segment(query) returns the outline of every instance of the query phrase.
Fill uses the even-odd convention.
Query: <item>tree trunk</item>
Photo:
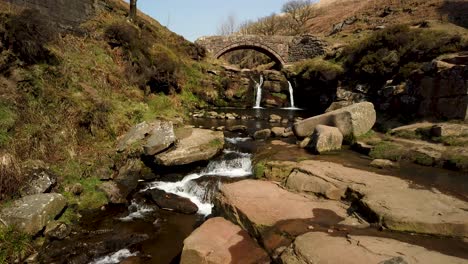
[[[135,21],[137,14],[137,0],[130,0],[130,7],[129,18],[131,21]]]

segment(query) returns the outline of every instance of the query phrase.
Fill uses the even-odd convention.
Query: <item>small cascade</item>
[[[190,199],[190,200],[199,207],[198,213],[206,216],[211,214],[212,208],[211,197],[217,187],[217,184],[213,185],[198,179],[205,177],[222,177],[233,178],[250,176],[252,172],[251,154],[243,153],[226,149],[222,158],[216,160],[210,161],[206,168],[200,172],[187,175],[181,181],[175,182],[161,182],[159,181],[150,183],[144,190],[156,188],[166,192],[175,194],[182,197]]]
[[[256,103],[254,107],[254,108],[258,109],[261,108],[260,103],[261,105],[262,93],[262,88],[264,81],[262,74],[260,77],[260,82],[258,83],[256,83],[257,90],[256,95]]]
[[[289,88],[290,98],[290,106],[291,108],[295,108],[294,99],[293,91],[293,87],[290,81],[288,81]]]

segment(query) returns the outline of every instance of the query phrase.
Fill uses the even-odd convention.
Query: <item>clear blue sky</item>
[[[183,36],[187,39],[193,41],[199,37],[210,35],[215,35],[220,24],[231,14],[235,16],[238,22],[249,20],[256,20],[257,18],[269,15],[274,12],[279,13],[283,4],[289,0],[138,0],[137,4],[139,9],[157,20],[163,25],[168,27],[171,30]]]

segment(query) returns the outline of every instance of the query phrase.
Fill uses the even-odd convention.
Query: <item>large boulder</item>
[[[158,120],[150,122],[143,122],[132,127],[119,141],[117,147],[117,151],[121,152],[130,148],[139,148],[143,147],[143,150],[146,155],[153,155],[161,152],[165,150],[173,144],[176,138],[174,133],[173,126],[172,122],[168,121],[163,121]]]
[[[451,124],[447,123],[445,124],[440,124],[436,125],[431,128],[431,135],[435,137],[451,137],[468,136],[468,125],[466,124]]]
[[[39,194],[26,196],[18,200],[14,201],[12,205],[4,209],[0,213],[0,221],[8,225],[14,225],[22,231],[33,236],[39,232],[63,210],[67,204],[65,197],[60,194],[54,193],[50,193],[48,194]]]
[[[194,214],[198,211],[198,207],[189,199],[157,189],[151,189],[146,191],[146,193],[160,208],[173,211],[180,213],[187,214]]]
[[[21,190],[21,196],[25,196],[44,193],[50,191],[57,181],[57,176],[47,170],[41,169],[31,171],[31,179]]]
[[[244,180],[238,182],[222,185],[219,192],[214,199],[215,210],[228,219],[241,226],[260,241],[271,255],[278,255],[282,248],[289,245],[297,235],[307,232],[311,226],[329,226],[346,223],[358,225],[358,222],[348,216],[347,211],[347,206],[339,202],[326,200],[322,200],[290,192],[271,182],[254,180]]]
[[[340,150],[342,146],[343,136],[338,128],[334,127],[331,127],[323,125],[316,125],[309,147],[316,153],[320,154],[331,151]]]
[[[197,263],[212,264],[255,264],[270,263],[270,259],[263,249],[259,247],[246,231],[226,220],[220,217],[216,217],[208,220],[201,226],[192,233],[189,237],[184,240],[184,246],[181,258],[181,264],[193,264]]]
[[[215,131],[193,128],[190,134],[183,138],[177,143],[175,148],[165,152],[156,155],[155,158],[156,163],[165,166],[184,165],[200,161],[207,161],[219,153],[223,149],[224,143],[224,136],[222,131]]]
[[[311,193],[333,199],[339,199],[351,194],[359,199],[355,204],[359,206],[359,210],[370,221],[375,222],[391,230],[449,236],[468,237],[468,212],[462,208],[468,208],[468,203],[453,197],[435,191],[429,190],[412,188],[409,182],[398,178],[346,167],[335,163],[312,160],[299,162],[288,178],[286,184],[287,188],[295,191]]]
[[[320,115],[309,118],[298,122],[294,124],[293,129],[296,136],[302,138],[312,135],[317,125],[324,125],[336,127],[338,128],[345,138],[352,137],[357,137],[366,133],[374,126],[376,119],[376,114],[373,104],[368,102],[362,102]]]
[[[269,138],[270,138],[272,131],[269,129],[261,129],[263,130],[256,131],[253,136],[255,140],[265,140]]]
[[[296,238],[293,244],[280,256],[283,264],[333,263],[344,263],[351,264],[374,263],[396,264],[417,263],[466,263],[466,259],[446,255],[420,246],[410,244],[393,239],[377,237],[347,235],[349,236],[339,236],[321,232],[310,232]]]

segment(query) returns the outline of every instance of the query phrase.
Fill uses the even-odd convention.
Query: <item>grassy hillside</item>
[[[60,190],[65,190],[67,185],[80,181],[93,190],[98,183],[96,171],[109,168],[108,160],[113,150],[115,140],[134,124],[159,117],[171,119],[183,119],[189,109],[203,105],[218,94],[209,87],[217,80],[206,80],[204,73],[207,66],[199,61],[204,55],[204,50],[171,32],[154,20],[140,13],[136,25],[127,21],[127,4],[119,0],[104,0],[105,9],[72,33],[56,32],[49,25],[47,19],[31,10],[22,11],[4,2],[0,2],[0,152],[2,163],[0,173],[0,201],[18,196],[18,190],[28,179],[21,168],[36,160],[41,160],[59,176]]]

